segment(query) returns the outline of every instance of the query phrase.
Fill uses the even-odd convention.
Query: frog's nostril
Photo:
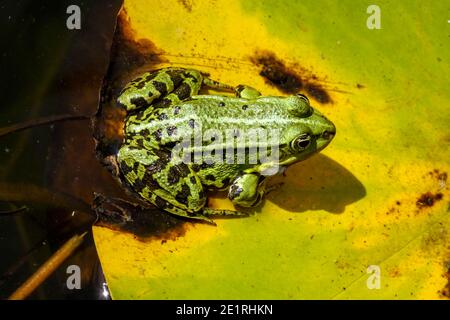
[[[324,131],[322,134],[322,138],[326,140],[330,140],[334,137],[335,133],[334,132]]]

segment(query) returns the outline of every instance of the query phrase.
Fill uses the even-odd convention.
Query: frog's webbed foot
[[[237,178],[232,184],[229,188],[228,197],[234,204],[243,207],[254,207],[258,206],[261,202],[263,198],[265,191],[265,178],[257,174],[249,173],[251,174],[245,174]]]
[[[247,217],[250,215],[249,214],[245,212],[232,210],[222,209],[215,209],[207,207],[204,207],[202,211],[202,215],[197,218],[214,225],[216,225],[217,224],[208,217],[231,217],[229,218],[238,217]]]
[[[230,92],[234,91],[235,88],[233,86],[211,79],[207,77],[204,77],[203,80],[203,84],[208,87],[214,89],[221,91],[230,91]]]
[[[208,216],[248,216],[249,214],[244,212],[232,210],[222,209],[215,209],[207,207],[206,207],[204,208],[203,209],[203,215]]]

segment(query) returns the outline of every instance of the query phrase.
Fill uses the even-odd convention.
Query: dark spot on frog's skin
[[[141,148],[144,148],[144,141],[141,137],[141,139],[137,139],[135,140],[137,145]]]
[[[224,107],[225,105],[226,104],[222,101],[220,102],[219,103],[219,107]]]
[[[152,190],[159,189],[161,189],[161,187],[157,181],[146,171],[144,174],[144,179],[143,179],[148,187]]]
[[[434,203],[442,199],[443,198],[443,194],[441,193],[434,194],[430,192],[428,192],[423,194],[422,194],[416,202],[416,206],[420,209],[427,207],[430,207],[434,205]]]
[[[155,199],[155,205],[159,208],[164,209],[166,206],[167,202],[162,198],[158,196],[156,196]]]
[[[135,105],[138,108],[144,107],[148,106],[148,104],[146,100],[142,97],[135,97],[130,100],[130,103]]]
[[[242,110],[245,110],[243,111],[247,110],[248,106],[247,105],[243,105],[242,108]]]
[[[132,168],[125,163],[126,162],[121,162],[120,164],[120,168],[124,176],[125,175],[129,175],[127,174],[133,171],[133,168]]]
[[[191,176],[190,179],[191,184],[195,185],[196,184],[196,180],[194,176]]]
[[[210,181],[214,181],[215,179],[214,175],[210,174],[209,174],[205,176],[205,179]]]
[[[180,100],[183,100],[187,98],[191,95],[191,88],[188,83],[184,83],[180,85],[174,92]]]
[[[230,200],[232,200],[234,199],[242,193],[243,189],[240,187],[236,185],[232,185],[230,188],[229,197]]]
[[[168,160],[166,159],[158,158],[158,159],[146,167],[146,171],[151,175],[155,174],[153,173],[158,173],[162,171],[166,166],[168,162]]]
[[[162,132],[161,129],[156,130],[153,134],[154,138],[158,141],[161,141],[162,136]]]
[[[146,79],[143,81],[148,82],[154,79],[158,74],[158,72],[154,71],[156,72],[150,72],[146,74],[144,79]]]
[[[201,199],[205,197],[205,193],[202,189],[199,193],[199,198]]]
[[[295,67],[299,70],[293,70],[288,68],[283,61],[276,57],[274,53],[269,51],[261,51],[263,52],[258,52],[250,59],[253,63],[261,67],[260,75],[266,79],[268,83],[276,87],[281,91],[288,94],[296,94],[304,88],[308,93],[318,101],[322,103],[330,103],[332,101],[327,91],[323,87],[316,83],[317,81],[317,77],[301,67]],[[300,73],[304,73],[306,75],[301,75]]]
[[[178,87],[180,83],[181,83],[183,79],[180,71],[169,71],[168,73],[170,77],[173,84],[174,88]]]
[[[179,114],[180,108],[181,107],[177,106],[174,108],[174,115],[178,115]]]
[[[143,81],[139,82],[135,84],[134,83],[134,87],[137,89],[141,89],[144,88],[147,82]]]
[[[172,136],[175,132],[176,134],[177,127],[173,126],[169,126],[166,130],[167,130],[167,134],[170,136]]]
[[[163,99],[154,104],[154,108],[164,108],[168,107],[173,103],[170,99],[166,98]],[[162,120],[164,119],[159,119]]]
[[[191,128],[194,128],[195,126],[195,120],[194,119],[190,119],[188,122],[188,123]]]
[[[175,197],[177,201],[178,201],[184,204],[187,204],[188,200],[188,197],[191,195],[190,190],[187,184],[183,184],[181,187],[181,191],[179,191]]]
[[[142,120],[143,116],[144,116],[144,112],[142,111],[138,112],[135,116],[137,121],[138,120]]]
[[[174,166],[170,168],[168,174],[168,180],[169,184],[176,184],[179,180],[180,179],[179,172],[176,166]]]
[[[168,149],[173,149],[177,144],[177,142],[173,141],[172,142],[168,142],[163,145]]]
[[[190,173],[189,167],[184,163],[180,163],[180,164],[176,166],[179,170],[179,172],[180,176],[184,178],[188,176]]]
[[[222,181],[222,185],[225,186],[229,185],[230,183],[230,178],[226,177],[228,178],[223,179]]]
[[[205,169],[210,168],[214,166],[214,164],[202,163],[201,165],[201,169]]]
[[[167,95],[167,87],[165,83],[164,82],[156,81],[152,81],[152,83],[155,88],[160,94],[160,96],[164,96]]]
[[[147,186],[148,185],[144,181],[140,179],[136,179],[133,183],[132,187],[137,193],[141,193]]]
[[[196,164],[192,164],[191,167],[191,169],[195,172],[199,172],[201,168],[200,165]]]
[[[151,134],[150,133],[149,129],[143,129],[140,133],[142,136],[147,137]]]
[[[185,78],[189,78],[193,80],[192,81],[193,83],[197,83],[198,81],[198,79],[196,77],[189,73],[184,73]]]
[[[168,119],[168,115],[165,113],[161,113],[158,117],[159,120],[166,120]]]

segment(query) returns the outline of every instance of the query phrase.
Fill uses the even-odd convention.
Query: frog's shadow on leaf
[[[366,195],[366,191],[363,185],[351,172],[335,161],[325,155],[317,154],[309,159],[292,166],[285,172],[285,177],[276,177],[272,179],[270,185],[282,182],[282,186],[271,192],[267,195],[266,200],[267,200],[286,210],[293,212],[302,212],[310,210],[324,210],[331,213],[343,213],[346,206],[361,199]]]

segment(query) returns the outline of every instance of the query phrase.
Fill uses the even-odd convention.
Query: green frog
[[[308,98],[301,94],[283,97],[273,96],[262,96],[258,90],[246,85],[232,86],[210,79],[207,74],[192,69],[176,68],[165,68],[143,74],[126,85],[116,100],[127,112],[124,129],[125,137],[117,155],[121,178],[131,190],[144,200],[174,215],[212,222],[211,217],[219,215],[246,215],[238,208],[249,208],[258,206],[265,195],[267,177],[280,172],[288,166],[303,160],[325,148],[333,138],[336,130],[334,124],[310,105]],[[221,210],[207,207],[207,192],[213,190],[227,190],[229,198],[238,210]],[[198,94],[202,88],[234,92],[236,96],[221,94]]]

